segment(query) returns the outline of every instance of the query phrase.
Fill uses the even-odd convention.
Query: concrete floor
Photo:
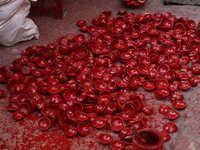
[[[114,16],[116,16],[118,10],[123,10],[125,9],[136,14],[141,13],[154,13],[159,11],[162,12],[170,12],[178,17],[186,17],[195,20],[198,24],[200,11],[200,7],[196,6],[164,6],[161,0],[149,0],[144,8],[136,9],[128,9],[121,1],[123,0],[66,0],[63,3],[63,8],[67,10],[67,15],[61,20],[56,20],[53,15],[45,14],[31,14],[30,17],[39,28],[40,36],[39,40],[34,39],[29,41],[19,43],[11,47],[6,47],[0,46],[0,66],[8,66],[15,59],[20,57],[21,51],[30,46],[35,45],[47,45],[48,43],[56,41],[57,38],[65,35],[68,33],[78,33],[80,29],[76,26],[76,22],[80,19],[86,20],[89,24],[93,17],[94,18],[98,16],[104,10],[111,10]],[[101,130],[95,131],[85,137],[67,138],[61,130],[56,125],[46,132],[42,132],[37,129],[36,122],[39,114],[34,113],[20,122],[14,121],[11,116],[13,114],[8,111],[6,107],[9,103],[7,97],[5,97],[0,99],[0,149],[7,149],[11,150],[18,149],[72,149],[76,150],[99,149],[109,149],[108,145],[105,147],[98,144],[96,137],[102,132]],[[184,92],[185,100],[188,104],[185,110],[179,112],[181,116],[177,119],[175,121],[179,128],[178,132],[171,134],[171,140],[165,144],[166,150],[196,150],[200,149],[200,124],[199,126],[200,118],[200,98],[199,100],[200,92],[200,86],[192,88],[188,91]],[[146,93],[146,98],[145,102],[153,104],[156,112],[151,118],[155,123],[157,129],[161,131],[162,127],[161,124],[168,122],[163,116],[158,113],[157,109],[160,103],[168,103],[168,100],[158,101],[152,93]],[[4,84],[0,84],[0,88],[6,89]],[[144,92],[141,88],[140,90]]]

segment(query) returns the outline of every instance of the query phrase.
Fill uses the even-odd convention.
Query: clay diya
[[[113,137],[109,134],[105,134],[107,133],[103,134],[105,133],[101,134],[98,136],[98,138],[99,142],[103,144],[109,144],[113,141]]]
[[[164,114],[167,118],[173,120],[171,119],[175,119],[179,117],[179,112],[173,109],[167,109],[167,110]]]
[[[187,103],[183,101],[174,101],[172,104],[173,107],[178,110],[184,109],[187,105]]]
[[[143,83],[143,88],[148,91],[150,91],[154,90],[156,86],[155,85],[154,83],[150,82],[147,82]]]
[[[95,128],[100,129],[106,126],[107,122],[105,119],[99,118],[95,118],[92,122],[92,124]]]
[[[121,150],[125,147],[125,143],[123,141],[119,140],[113,140],[110,144],[111,149],[116,150]]]
[[[122,93],[117,93],[115,97],[117,101],[123,104],[127,102],[127,100],[126,96]]]
[[[95,84],[95,89],[96,87],[97,91],[101,92],[99,91],[105,91],[107,88],[106,84],[100,81],[97,81]]]
[[[153,108],[153,106],[149,104],[143,104],[142,111],[147,115],[152,115],[154,111]]]
[[[22,120],[25,116],[25,114],[23,112],[17,111],[13,113],[12,116],[15,120]]]
[[[169,84],[167,80],[162,79],[158,79],[156,83],[156,88],[158,89],[163,88],[164,89],[168,88]]]
[[[71,137],[75,136],[78,132],[78,129],[76,127],[72,126],[68,126],[64,129],[64,133],[68,136]]]
[[[96,111],[98,115],[104,114],[107,110],[107,104],[103,102],[101,103],[96,107]]]
[[[26,116],[31,112],[31,109],[29,104],[25,103],[24,103],[20,105],[19,106],[18,111],[21,112]]]
[[[50,127],[52,122],[51,121],[49,118],[50,117],[43,117],[39,119],[38,122],[38,126],[39,130],[44,131],[48,130]]]
[[[118,114],[118,118],[119,117],[125,121],[128,121],[132,116],[132,114],[127,112],[121,112]]]
[[[164,142],[166,142],[170,140],[171,138],[170,134],[166,131],[165,130],[160,132],[163,137]]]
[[[18,104],[23,104],[25,101],[30,99],[28,94],[22,93],[18,95],[16,100]]]
[[[90,125],[86,123],[81,123],[83,122],[79,123],[77,129],[78,129],[78,133],[84,136],[86,136],[90,131]]]
[[[129,102],[130,103],[126,103],[123,108],[124,112],[126,112],[130,114],[132,116],[134,116],[136,113],[136,108],[134,107],[136,107],[133,103]]]
[[[139,75],[135,74],[134,74],[130,77],[129,81],[131,84],[136,86],[137,84],[138,86],[141,81],[141,79]]]
[[[17,103],[9,103],[9,105],[7,107],[9,111],[13,111],[13,112],[18,110],[19,108],[19,104]]]
[[[165,97],[169,96],[170,93],[169,90],[164,88],[165,89],[161,88],[155,91],[155,93],[156,97],[161,100],[167,98]]]
[[[113,102],[111,102],[107,105],[107,109],[106,113],[109,114],[115,113],[117,110],[117,103]]]
[[[76,113],[75,117],[77,120],[78,121],[83,121],[83,122],[87,120],[88,120],[88,116],[87,113],[83,112],[80,112]]]
[[[118,132],[122,130],[124,126],[124,122],[123,119],[122,119],[118,117],[115,117],[111,119],[110,124],[110,129],[115,132]]]
[[[86,25],[88,23],[84,20],[79,20],[78,22],[77,20],[77,25],[80,26]]]
[[[177,131],[178,129],[178,128],[175,123],[171,122],[169,122],[163,125],[163,130],[167,131],[169,133],[173,133]]]

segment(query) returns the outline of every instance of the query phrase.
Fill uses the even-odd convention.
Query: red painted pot
[[[149,128],[145,128],[138,131],[138,132],[142,139],[144,139],[146,143],[145,144],[141,142],[135,137],[133,137],[133,144],[134,150],[162,150],[166,149],[164,147],[164,141],[162,136],[160,132],[155,129]]]

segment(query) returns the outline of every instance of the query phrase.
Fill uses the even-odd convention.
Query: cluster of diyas
[[[19,121],[37,109],[43,116],[38,121],[38,128],[43,131],[49,129],[55,122],[59,122],[59,125],[66,135],[71,137],[78,134],[85,136],[90,132],[91,127],[101,129],[108,125],[111,130],[119,134],[120,140],[114,140],[110,134],[100,134],[99,141],[104,144],[109,144],[112,149],[130,148],[132,144],[133,133],[132,128],[138,131],[145,128],[153,128],[151,121],[147,116],[153,114],[154,110],[153,105],[144,103],[145,95],[135,91],[142,86],[145,90],[153,92],[158,99],[170,98],[171,106],[164,104],[159,107],[158,111],[171,121],[163,126],[163,131],[161,131],[164,141],[170,140],[170,134],[175,132],[179,129],[172,121],[180,116],[178,110],[185,108],[187,104],[181,91],[185,91],[198,84],[200,80],[197,74],[200,73],[199,55],[200,51],[199,24],[197,28],[195,22],[184,17],[178,18],[169,12],[163,14],[159,12],[153,15],[149,14],[134,14],[124,10],[118,12],[119,16],[115,17],[111,17],[111,11],[105,11],[97,18],[92,19],[93,25],[87,25],[87,22],[83,20],[78,21],[77,24],[82,32],[87,32],[92,36],[87,40],[84,34],[79,34],[75,35],[70,33],[63,37],[59,38],[57,43],[51,43],[46,46],[32,46],[22,51],[22,57],[13,61],[10,66],[11,73],[4,67],[0,67],[0,82],[5,82],[10,93],[8,109],[13,112],[13,118]],[[4,91],[0,90],[0,96],[4,96]],[[187,64],[191,63],[191,67]]]

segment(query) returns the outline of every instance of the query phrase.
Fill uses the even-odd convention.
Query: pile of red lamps
[[[156,98],[161,100],[169,97],[172,106],[164,104],[159,107],[158,111],[171,121],[164,124],[162,134],[165,142],[170,140],[170,134],[175,132],[179,129],[172,121],[180,116],[178,110],[184,109],[187,104],[181,91],[185,91],[198,84],[200,80],[200,78],[196,75],[200,73],[200,39],[199,37],[200,23],[197,29],[194,21],[184,17],[178,18],[169,12],[163,14],[159,12],[153,15],[149,14],[140,14],[136,15],[125,10],[118,12],[119,16],[115,18],[111,16],[111,11],[105,11],[97,18],[92,19],[93,25],[87,25],[86,21],[82,20],[78,21],[77,24],[82,32],[87,32],[92,36],[87,41],[84,34],[79,34],[75,35],[70,33],[63,37],[59,38],[57,44],[51,43],[46,46],[32,46],[22,51],[22,57],[13,61],[10,66],[10,72],[4,67],[0,67],[0,82],[6,83],[7,87],[10,92],[8,109],[13,112],[13,118],[17,120],[21,120],[32,112],[37,110],[43,115],[38,121],[38,128],[43,131],[48,130],[55,122],[59,122],[59,125],[66,135],[70,137],[78,135],[86,136],[90,131],[91,127],[99,129],[109,126],[110,130],[119,134],[120,140],[114,140],[110,134],[106,133],[99,135],[99,142],[103,144],[110,144],[111,149],[116,149],[131,148],[133,135],[131,128],[138,130],[145,128],[152,128],[151,120],[147,116],[153,114],[154,110],[153,105],[144,103],[145,95],[136,91],[140,86],[146,90],[155,93]],[[3,96],[5,92],[0,89],[0,96]]]

